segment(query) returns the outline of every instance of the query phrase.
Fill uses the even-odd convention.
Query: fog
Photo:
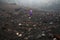
[[[2,0],[3,2],[10,3],[16,3],[16,4],[21,6],[28,7],[40,10],[40,9],[47,10],[47,9],[52,10],[59,10],[60,8],[60,0]]]

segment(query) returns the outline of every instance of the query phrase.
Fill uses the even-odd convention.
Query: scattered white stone
[[[51,24],[53,24],[53,22],[48,23]]]
[[[28,18],[31,19],[31,17]]]
[[[45,36],[44,32],[42,35],[43,36]]]
[[[18,31],[16,34],[17,35],[19,35]]]
[[[19,34],[17,31],[16,35],[19,37],[23,36],[21,35],[23,34]]]
[[[19,24],[19,26],[23,24],[19,23],[18,26]]]
[[[17,35],[20,37],[23,35],[21,34]]]
[[[35,27],[36,25],[37,24],[32,25]]]
[[[42,36],[45,36],[45,31],[43,31],[42,34]]]
[[[58,40],[55,38],[53,38],[53,40]]]

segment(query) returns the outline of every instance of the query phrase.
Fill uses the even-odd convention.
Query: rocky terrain
[[[32,16],[29,15],[29,10],[31,9],[26,9],[18,7],[20,6],[16,6],[14,5],[15,6],[10,5],[1,5],[0,8],[0,40],[53,40],[53,39],[56,34],[60,35],[60,12],[58,11],[41,11],[40,9],[40,11],[32,9],[33,11]]]

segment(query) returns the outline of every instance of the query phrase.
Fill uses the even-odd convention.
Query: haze
[[[53,10],[59,10],[60,8],[60,0],[0,0],[0,1],[8,3],[16,3],[18,5],[26,7],[34,8],[40,10],[41,9],[46,10],[44,9],[48,10],[46,9]]]

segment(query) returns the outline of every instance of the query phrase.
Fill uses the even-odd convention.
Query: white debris
[[[31,17],[28,18],[31,19]]]
[[[35,27],[36,25],[37,24],[32,25]]]
[[[53,24],[53,22],[48,23],[51,24]]]
[[[55,38],[53,38],[53,40],[58,40]]]
[[[45,36],[45,34],[42,34],[42,36]]]
[[[21,34],[17,35],[20,37],[23,35]]]
[[[18,31],[16,34],[17,35],[19,35]]]
[[[23,24],[19,23],[18,26],[19,24],[19,26]]]
[[[16,35],[20,37],[23,35],[17,32]]]

